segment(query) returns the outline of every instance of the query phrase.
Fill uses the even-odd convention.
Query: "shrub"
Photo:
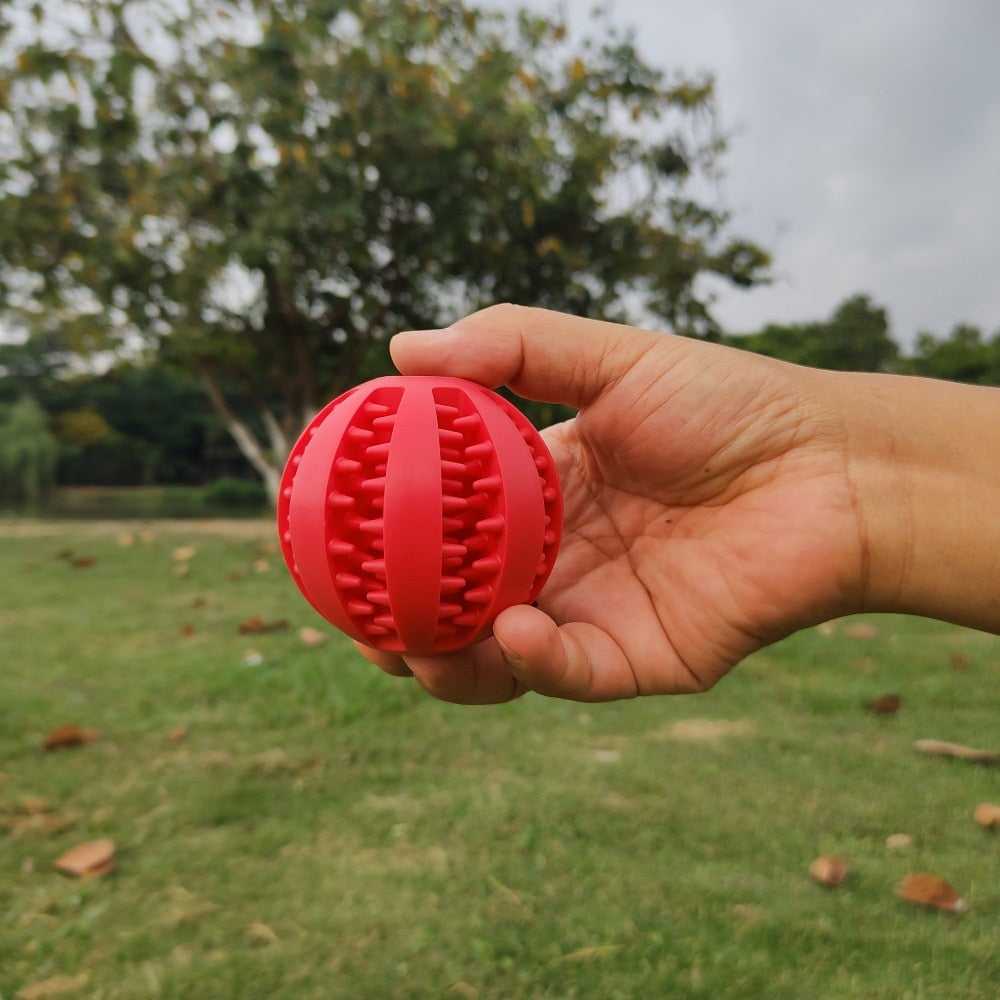
[[[203,498],[206,506],[228,509],[263,509],[267,503],[266,490],[261,482],[242,479],[234,477],[221,477],[204,488]]]

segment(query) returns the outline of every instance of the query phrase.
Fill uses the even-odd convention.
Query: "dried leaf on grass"
[[[240,634],[263,634],[272,632],[286,630],[289,626],[287,619],[282,619],[268,622],[257,616],[251,616],[243,621],[240,625],[238,630]]]
[[[263,946],[280,944],[280,939],[276,933],[268,926],[262,922],[254,921],[244,927],[244,936],[252,943]]]
[[[99,729],[81,727],[75,724],[66,724],[58,727],[50,732],[46,737],[43,743],[44,749],[49,751],[80,746],[94,741],[100,738],[101,733]]]
[[[64,874],[79,878],[92,878],[112,872],[115,867],[115,845],[110,839],[102,838],[81,843],[72,848],[55,861],[55,868]]]
[[[859,640],[872,640],[881,637],[881,630],[875,626],[868,623],[860,622],[855,622],[843,626],[842,634],[848,638]]]
[[[176,562],[182,563],[190,561],[196,553],[195,546],[182,546],[173,550],[172,555],[172,559]]]
[[[920,739],[914,744],[917,749],[925,754],[950,757],[974,763],[993,765],[1000,764],[1000,751],[973,748],[955,743],[934,739]]]
[[[620,944],[607,944],[580,948],[574,951],[561,955],[558,961],[562,963],[572,963],[593,961],[611,957],[623,950],[624,946]]]
[[[821,885],[832,888],[842,885],[846,878],[848,871],[847,865],[841,857],[834,855],[823,855],[815,859],[810,866],[809,873],[813,880]]]
[[[909,848],[913,845],[913,839],[912,835],[905,833],[897,833],[889,835],[886,839],[885,845],[888,850],[905,850]]]
[[[174,885],[167,889],[163,900],[157,903],[156,907],[161,923],[170,928],[193,924],[217,912],[220,908],[218,904],[199,897],[194,893],[180,885]]]
[[[304,627],[299,629],[299,639],[304,645],[312,647],[320,645],[326,642],[328,637],[327,634],[311,627]]]
[[[22,798],[16,811],[5,815],[0,815],[0,830],[6,830],[11,838],[15,839],[21,836],[35,834],[47,837],[58,835],[75,825],[81,819],[81,814],[74,811],[59,812],[46,800],[38,796],[29,795]]]
[[[446,996],[453,996],[461,998],[464,1000],[476,1000],[480,995],[480,989],[463,980],[455,983],[446,991]]]
[[[39,796],[33,795],[23,795],[20,801],[20,808],[23,813],[30,816],[46,813],[52,811],[52,806],[49,801]]]
[[[913,904],[960,914],[966,910],[967,904],[950,884],[934,874],[923,872],[906,874],[898,890],[900,898]]]
[[[976,808],[974,812],[974,819],[976,823],[987,829],[1000,829],[1000,805],[989,803],[980,803]]]
[[[81,557],[74,557],[69,560],[69,566],[73,568],[90,568],[96,564],[96,558],[89,556],[83,556]]]
[[[885,715],[893,715],[898,712],[902,704],[902,699],[900,695],[896,694],[887,694],[875,698],[869,699],[864,702],[865,709],[874,714]]]
[[[84,972],[77,975],[59,975],[24,986],[15,995],[17,1000],[51,1000],[78,992],[86,986],[90,975]]]

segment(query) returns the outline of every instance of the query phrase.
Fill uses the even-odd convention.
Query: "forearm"
[[[863,604],[869,610],[919,614],[1000,633],[1000,390],[924,379],[874,375],[832,376],[842,413],[846,414],[847,468],[864,533]]]

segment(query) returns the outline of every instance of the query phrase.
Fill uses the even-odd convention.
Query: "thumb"
[[[492,387],[506,385],[523,397],[584,408],[622,377],[661,336],[622,325],[581,318],[547,310],[503,304],[477,312],[442,330],[397,333],[390,345],[392,359],[402,374],[430,374],[462,377]]]

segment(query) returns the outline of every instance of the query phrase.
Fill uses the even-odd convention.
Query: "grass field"
[[[299,627],[325,628],[292,587],[264,522],[116,524],[0,521],[0,998],[186,998],[551,1000],[638,998],[996,1000],[1000,995],[1000,836],[973,823],[976,804],[1000,801],[1000,769],[919,754],[913,741],[928,736],[979,747],[1000,748],[1000,639],[922,620],[869,616],[867,639],[846,623],[810,630],[752,658],[706,696],[583,706],[534,698],[488,710],[446,706],[364,664],[328,628],[324,645],[305,645]],[[896,896],[902,878],[926,870],[949,880],[969,906],[961,917],[915,906]],[[116,872],[82,882],[55,872],[54,859],[80,841],[108,837],[117,847]],[[841,888],[823,889],[807,876],[811,860],[828,852],[844,856],[851,870]],[[101,730],[98,740],[46,753],[41,744],[53,728],[70,723]],[[867,713],[862,702],[892,692],[903,699],[895,716]],[[286,628],[241,635],[240,625],[253,619]],[[887,836],[910,834],[910,847],[889,849]]]

